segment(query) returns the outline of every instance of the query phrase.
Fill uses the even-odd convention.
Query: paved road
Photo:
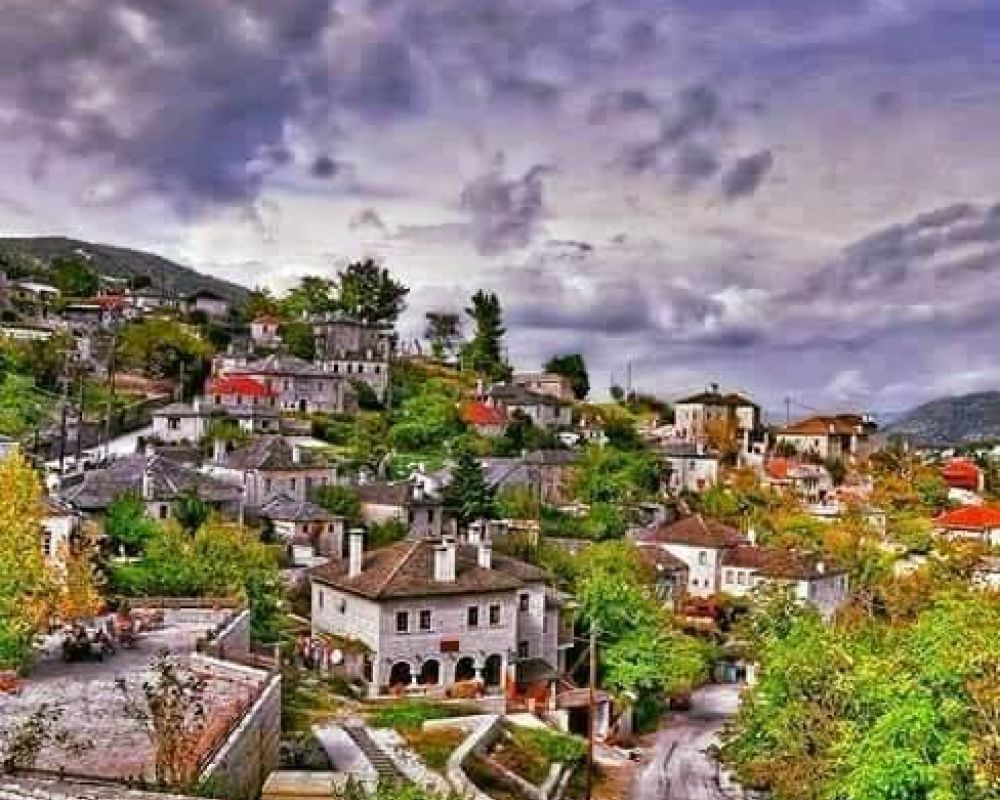
[[[652,758],[637,778],[631,792],[631,800],[726,800],[727,796],[718,787],[715,763],[704,753],[706,749],[716,741],[716,734],[726,719],[735,713],[739,702],[739,687],[730,685],[711,685],[694,692],[690,711],[676,715],[658,733]]]

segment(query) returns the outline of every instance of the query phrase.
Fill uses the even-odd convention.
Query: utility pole
[[[63,389],[61,405],[59,468],[60,482],[63,478],[66,449],[67,425],[67,410],[69,391],[69,382],[68,373],[64,365],[63,384]]]
[[[82,451],[82,442],[85,414],[85,381],[82,372],[79,375],[79,389],[78,418],[76,444],[76,457],[78,466]]]
[[[791,410],[792,400],[790,396],[786,396],[784,400],[784,404],[786,409],[786,426],[789,426],[791,421]]]
[[[587,765],[586,782],[586,800],[591,800],[593,784],[594,744],[594,725],[596,713],[596,697],[595,688],[597,677],[597,634],[595,626],[591,623],[589,635],[589,692],[588,725]]]

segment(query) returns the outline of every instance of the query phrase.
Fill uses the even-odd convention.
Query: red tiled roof
[[[103,295],[94,298],[88,302],[101,306],[103,308],[123,308],[126,304],[126,297],[119,295]]]
[[[658,528],[645,531],[638,539],[642,543],[683,544],[702,547],[720,548],[745,544],[747,540],[738,530],[712,519],[705,519],[698,513],[664,525]]]
[[[275,316],[265,314],[254,318],[252,322],[254,324],[281,324],[282,320]]]
[[[783,428],[778,433],[794,435],[850,435],[863,432],[864,422],[860,415],[845,414],[833,416],[815,416],[804,419]]]
[[[269,389],[261,382],[251,378],[236,376],[229,376],[210,380],[207,387],[206,394],[231,395],[238,395],[248,397],[270,397],[275,395],[274,391]]]
[[[791,463],[788,459],[782,458],[773,458],[767,460],[764,465],[764,470],[768,477],[775,480],[787,480],[789,470]]]
[[[499,426],[507,423],[507,415],[502,409],[493,407],[488,404],[476,401],[465,403],[461,410],[461,417],[466,424],[477,426]]]
[[[826,560],[798,552],[746,545],[723,550],[721,563],[723,567],[733,567],[753,570],[768,578],[802,580],[820,577],[824,575],[845,573],[845,569]]]
[[[941,473],[946,479],[950,477],[961,478],[973,478],[978,479],[980,472],[979,467],[974,463],[966,459],[953,459],[941,468]]]
[[[993,506],[967,506],[947,512],[939,516],[935,521],[937,525],[943,528],[962,530],[984,530],[1000,528],[1000,508]]]

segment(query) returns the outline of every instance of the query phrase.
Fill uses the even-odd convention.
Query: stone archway
[[[390,671],[388,683],[390,688],[398,686],[408,687],[411,683],[412,671],[410,664],[404,661],[400,661],[393,664]]]
[[[483,678],[485,686],[490,687],[498,687],[502,685],[503,680],[503,657],[499,654],[492,654],[485,660],[483,672]]]
[[[441,667],[440,662],[436,659],[427,659],[422,663],[418,679],[418,684],[428,686],[435,686],[439,684],[441,679]]]
[[[469,656],[464,656],[457,661],[455,669],[455,682],[472,680],[476,677],[475,666],[475,661],[473,657]]]

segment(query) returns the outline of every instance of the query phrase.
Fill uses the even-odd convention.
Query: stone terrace
[[[16,694],[0,694],[0,731],[9,730],[44,704],[64,711],[60,724],[76,739],[93,745],[81,753],[69,753],[50,747],[43,750],[35,766],[39,769],[118,779],[153,778],[153,747],[141,725],[125,713],[123,697],[115,682],[124,679],[136,699],[142,696],[141,684],[150,676],[149,667],[158,652],[167,649],[182,662],[186,662],[206,679],[209,729],[202,748],[208,753],[226,734],[230,726],[249,706],[260,691],[260,683],[250,671],[195,655],[196,640],[227,619],[229,610],[180,609],[166,611],[163,628],[141,635],[136,650],[121,650],[103,662],[63,663],[60,653],[60,637],[53,637],[33,671]]]

